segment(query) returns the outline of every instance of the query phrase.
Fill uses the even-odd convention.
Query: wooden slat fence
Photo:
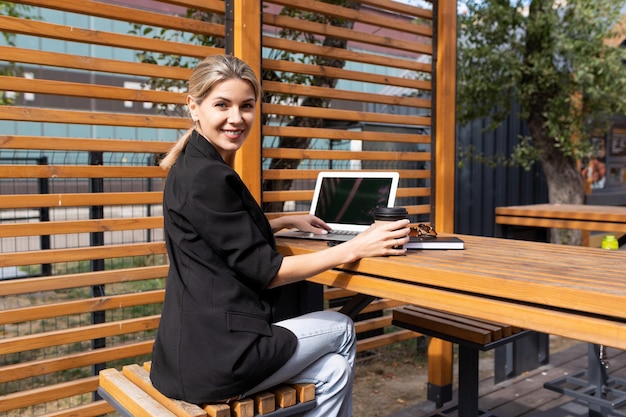
[[[12,70],[1,74],[0,138],[0,416],[97,416],[113,411],[111,407],[95,395],[98,369],[148,360],[160,313],[167,262],[162,229],[161,193],[166,174],[156,163],[191,122],[179,106],[184,104],[184,83],[196,61],[208,55],[229,52],[245,58],[262,78],[266,100],[260,112],[265,124],[249,138],[236,163],[239,172],[271,216],[308,210],[314,179],[319,171],[333,169],[395,170],[401,175],[398,203],[407,207],[414,219],[433,221],[435,203],[449,195],[450,177],[433,181],[436,130],[445,124],[436,124],[434,103],[445,103],[449,96],[435,99],[436,55],[437,6],[451,7],[451,1],[416,7],[389,0],[362,0],[349,7],[312,0],[267,1],[239,0],[137,0],[117,1],[67,0],[18,0],[31,18],[0,16],[0,30],[14,37],[14,44],[0,45],[0,69]],[[360,352],[416,336],[414,332],[391,331],[388,311],[398,303],[379,299],[365,311],[376,315],[357,324],[358,333],[377,333],[359,341]],[[354,295],[330,288],[324,292],[327,304]],[[438,214],[437,222],[448,229],[446,217]],[[316,13],[317,19],[301,19]]]

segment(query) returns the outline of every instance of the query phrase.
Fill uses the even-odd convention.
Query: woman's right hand
[[[385,224],[373,225],[365,231],[348,241],[327,249],[309,253],[284,257],[280,268],[275,277],[269,285],[270,288],[298,281],[312,276],[342,264],[354,262],[366,257],[401,255],[406,254],[406,249],[395,247],[406,244],[409,240],[409,220],[405,219]]]
[[[409,220],[405,219],[392,222],[379,224],[374,224],[368,229],[342,245],[348,244],[349,246],[353,246],[355,258],[356,257],[355,261],[361,258],[378,256],[401,255],[406,254],[406,249],[401,246],[408,243],[410,230],[409,226]]]

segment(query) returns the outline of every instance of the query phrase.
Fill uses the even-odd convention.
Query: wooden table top
[[[612,233],[626,233],[626,206],[618,206],[582,205],[566,204],[537,204],[517,206],[497,207],[495,211],[495,224],[504,224],[520,226],[527,226],[553,228],[566,228],[593,231],[602,231]]]
[[[458,235],[465,241],[466,250],[412,250],[407,256],[368,258],[316,276],[311,281],[352,290],[366,294],[504,323],[560,336],[626,349],[626,252],[486,237]],[[328,246],[322,242],[281,238],[277,240],[280,252],[286,255],[322,250]]]
[[[626,206],[618,206],[571,204],[534,204],[532,205],[509,206],[496,208],[496,214],[518,216],[544,217],[555,218],[585,220],[594,220],[605,221],[622,222],[626,223]]]

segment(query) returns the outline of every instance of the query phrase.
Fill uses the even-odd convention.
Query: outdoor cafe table
[[[626,252],[585,247],[560,245],[538,242],[460,235],[465,242],[465,250],[412,250],[405,256],[366,258],[354,263],[346,264],[313,277],[309,281],[350,290],[366,296],[392,299],[410,304],[507,324],[521,328],[588,342],[593,346],[609,346],[626,350]],[[326,249],[325,242],[278,238],[278,249],[285,255],[303,254]],[[589,381],[593,383],[596,391],[602,391],[608,381],[597,358],[588,367]],[[589,402],[589,416],[606,416],[606,405]],[[583,399],[597,399],[595,393],[579,395]]]
[[[345,264],[309,279],[309,281],[350,290],[371,296],[391,299],[411,304],[508,324],[535,331],[622,349],[626,349],[626,252],[486,237],[458,235],[465,241],[465,250],[412,250],[405,256],[366,258],[354,263]],[[283,238],[277,238],[278,249],[285,255],[303,254],[328,248],[325,242]]]

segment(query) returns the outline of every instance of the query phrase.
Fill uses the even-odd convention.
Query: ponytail
[[[190,128],[183,136],[181,136],[168,152],[166,156],[163,158],[159,164],[162,169],[168,169],[172,167],[180,155],[184,150],[194,129]]]

